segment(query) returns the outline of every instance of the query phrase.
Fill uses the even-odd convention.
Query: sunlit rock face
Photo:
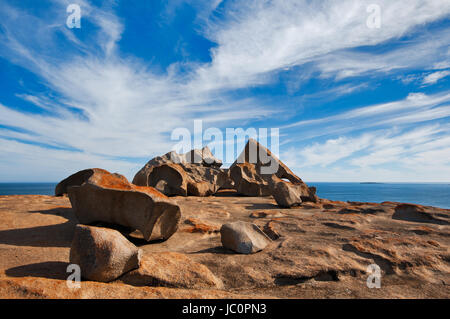
[[[214,157],[208,147],[201,149],[195,149],[184,154],[179,154],[175,152],[170,152],[162,156],[155,157],[151,160],[136,174],[133,180],[133,184],[141,186],[150,186],[155,188],[167,196],[208,196],[212,195],[225,186],[232,184],[226,170],[220,169],[222,162],[218,159]]]
[[[61,184],[66,188],[77,219],[83,224],[90,224],[96,222],[103,222],[140,230],[146,240],[167,240],[177,230],[181,215],[180,207],[172,200],[152,187],[142,187],[131,184],[121,175],[113,174],[101,169],[89,169],[76,173],[63,181],[55,188],[62,189]]]

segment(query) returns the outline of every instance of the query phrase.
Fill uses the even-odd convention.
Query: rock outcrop
[[[314,188],[310,188],[282,162],[265,147],[253,139],[250,138],[243,151],[229,169],[231,178],[234,182],[235,188],[239,194],[250,196],[266,196],[275,195],[280,203],[289,207],[305,201],[317,202],[317,198]],[[277,185],[285,180],[289,180],[289,183]]]
[[[285,208],[289,208],[300,205],[304,202],[312,202],[316,203],[318,200],[315,187],[309,187],[304,183],[293,183],[279,179],[277,176],[273,176],[269,184],[271,193],[274,198],[279,206]]]
[[[112,224],[116,224],[141,231],[145,240],[166,240],[177,230],[181,216],[180,208],[175,202],[151,187],[139,187],[130,183],[121,175],[113,174],[101,169],[91,169],[76,173],[64,181],[75,215],[81,224],[90,224],[96,222],[102,222]]]
[[[368,299],[375,298],[450,299],[450,269],[448,248],[450,244],[450,209],[392,202],[366,203],[335,201],[321,199],[316,203],[304,203],[288,210],[277,207],[273,197],[258,197],[250,198],[239,196],[207,197],[178,197],[177,202],[183,209],[183,222],[178,230],[168,241],[145,244],[138,233],[129,234],[143,252],[141,267],[126,273],[112,282],[82,281],[80,290],[67,287],[70,248],[77,221],[68,197],[20,195],[16,196],[0,196],[0,298],[183,298],[189,299],[204,298],[304,298],[308,299],[337,298]],[[235,221],[254,223],[271,238],[280,238],[258,253],[247,255],[235,253],[222,247],[220,235],[214,227]],[[168,270],[164,275],[158,274],[125,283],[121,280],[135,272],[141,272],[154,255],[154,262],[162,266],[150,268],[152,272]],[[367,267],[376,263],[381,269],[381,289],[369,289],[366,284],[369,274]],[[217,278],[223,282],[224,289],[213,288],[208,282],[213,283],[199,265],[204,265]],[[196,287],[202,285],[206,288],[175,288],[175,286]],[[168,257],[174,251],[183,257]],[[195,277],[197,268],[203,279]],[[174,263],[164,264],[166,259]],[[153,281],[156,286],[146,285]],[[143,280],[152,277],[158,280]],[[184,256],[191,260],[184,262]]]
[[[134,269],[139,268],[141,256],[142,252],[119,232],[111,229],[81,225],[76,225],[75,232],[70,251],[70,263],[78,265],[81,271],[81,276],[85,279],[102,282],[109,282]]]
[[[141,267],[126,274],[119,280],[132,286],[159,286],[175,288],[204,289],[210,288],[223,289],[223,282],[215,276],[207,267],[192,260],[184,254],[172,252],[155,252],[144,256],[141,263]]]
[[[55,196],[62,196],[68,194],[68,187],[73,186],[79,186],[89,179],[93,174],[98,173],[103,173],[104,170],[97,168],[91,168],[93,169],[88,169],[80,171],[70,176],[58,183],[55,189]],[[113,173],[112,175],[124,181],[128,182],[126,178],[122,175],[117,173]]]
[[[201,150],[193,150],[185,154],[178,154],[175,152],[170,152],[162,156],[157,157],[149,161],[135,176],[133,180],[133,184],[141,186],[150,186],[155,188],[167,196],[209,196],[215,194],[218,190],[224,186],[230,185],[231,181],[226,171],[220,169],[222,162],[218,159],[214,157],[207,146]]]
[[[242,254],[250,254],[258,252],[264,249],[271,241],[271,240],[259,227],[254,224],[246,222],[239,221],[222,225],[220,230],[221,240],[223,247]]]

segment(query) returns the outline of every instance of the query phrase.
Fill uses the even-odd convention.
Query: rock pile
[[[235,188],[239,194],[250,196],[268,196],[273,195],[278,204],[282,207],[291,207],[306,202],[317,202],[318,198],[315,193],[317,189],[309,187],[282,162],[266,148],[253,139],[250,138],[243,151],[229,169],[231,178],[234,182]]]
[[[152,159],[136,174],[133,180],[133,184],[141,186],[150,186],[155,188],[167,196],[209,196],[214,194],[221,188],[231,183],[226,170],[219,169],[223,162],[214,157],[207,146],[201,150],[193,150],[185,154],[179,154],[175,152],[170,152],[164,155]]]
[[[134,176],[133,183],[142,186],[151,186],[168,196],[211,196],[221,189],[235,189],[239,195],[259,197],[273,195],[280,207],[288,208],[299,205],[303,202],[317,202],[318,198],[314,187],[309,187],[282,162],[266,148],[253,139],[249,139],[243,151],[229,169],[221,169],[222,162],[213,156],[208,147],[198,150],[193,150],[185,154],[178,154],[174,151],[152,159]]]
[[[195,149],[185,154],[173,152],[152,159],[137,173],[131,183],[122,175],[96,168],[83,170],[72,175],[60,182],[55,189],[55,196],[68,195],[77,219],[82,225],[77,225],[70,253],[70,262],[80,266],[84,278],[95,281],[108,282],[123,276],[121,280],[134,285],[157,285],[188,288],[220,288],[224,285],[204,266],[194,262],[184,255],[175,253],[156,253],[143,259],[141,251],[116,230],[90,226],[85,226],[98,222],[125,227],[131,231],[139,230],[146,241],[157,240],[167,240],[177,231],[181,217],[180,207],[166,196],[207,196],[215,194],[220,188],[234,188],[238,194],[249,196],[273,196],[280,207],[291,207],[300,205],[304,202],[317,202],[315,188],[309,187],[284,164],[267,149],[251,138],[240,155],[228,170],[221,169],[222,162],[213,156],[208,147],[199,150]],[[220,230],[222,246],[242,254],[251,254],[261,251],[274,240],[280,237],[271,224],[265,225],[268,235],[255,224],[241,221],[223,224]],[[191,224],[190,232],[210,233],[219,232],[219,226],[215,228],[192,219],[184,221]],[[192,275],[187,277],[180,275],[187,272]]]

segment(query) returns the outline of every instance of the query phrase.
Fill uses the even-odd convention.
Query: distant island
[[[359,184],[384,184],[386,183],[372,182],[362,182]]]

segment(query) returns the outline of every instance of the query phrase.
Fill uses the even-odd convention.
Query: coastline
[[[404,202],[450,209],[450,183],[391,183],[363,184],[359,182],[307,182],[309,185],[317,187],[317,192],[320,197],[327,198],[332,200],[368,202],[381,203],[386,201]],[[54,195],[54,189],[57,183],[0,183],[0,196],[11,195]]]

